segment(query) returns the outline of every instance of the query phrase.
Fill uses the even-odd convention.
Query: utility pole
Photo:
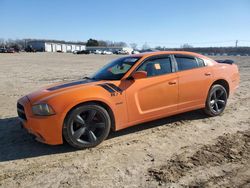
[[[236,40],[235,45],[236,49],[238,46],[238,40]]]

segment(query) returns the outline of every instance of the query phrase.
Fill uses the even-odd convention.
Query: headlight
[[[51,106],[47,104],[39,104],[32,106],[32,111],[34,115],[45,116],[47,116],[55,114],[55,112]]]

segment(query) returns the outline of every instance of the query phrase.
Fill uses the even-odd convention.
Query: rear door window
[[[179,55],[175,55],[175,58],[177,63],[178,69],[179,71],[183,70],[187,70],[192,69],[199,67],[197,62],[195,58],[196,57],[187,56]]]

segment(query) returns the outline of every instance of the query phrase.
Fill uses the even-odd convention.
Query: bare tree
[[[135,43],[130,43],[130,47],[134,49],[137,49],[137,44]]]
[[[0,48],[3,48],[5,45],[5,40],[2,38],[0,38]]]
[[[145,42],[142,46],[142,50],[146,50],[150,49],[150,46],[146,43]]]
[[[116,47],[127,47],[128,46],[127,43],[123,42],[116,42],[114,43]]]
[[[193,48],[193,46],[187,43],[186,43],[182,45],[181,44],[181,48]]]
[[[158,50],[162,51],[166,50],[166,47],[164,46],[156,46],[155,49]]]
[[[102,40],[98,40],[99,47],[100,46],[105,47],[109,46],[108,45],[107,41]]]

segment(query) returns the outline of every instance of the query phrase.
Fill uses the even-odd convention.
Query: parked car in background
[[[12,53],[19,52],[19,49],[11,48],[1,48],[0,51],[0,53]]]
[[[15,53],[15,49],[13,48],[7,48],[7,53]]]
[[[102,51],[100,50],[96,50],[95,49],[94,54],[102,54]]]
[[[0,53],[7,53],[7,49],[5,48],[0,48]]]
[[[132,54],[139,54],[140,52],[136,50],[134,50],[133,49]]]
[[[32,46],[28,45],[25,49],[26,52],[36,52],[36,51]]]
[[[105,55],[112,55],[114,53],[110,51],[103,51],[102,54]]]
[[[80,50],[82,51],[77,51],[76,54],[90,54],[90,51],[88,50]]]
[[[118,49],[117,54],[126,55],[128,55],[130,53],[124,50],[119,50]]]

